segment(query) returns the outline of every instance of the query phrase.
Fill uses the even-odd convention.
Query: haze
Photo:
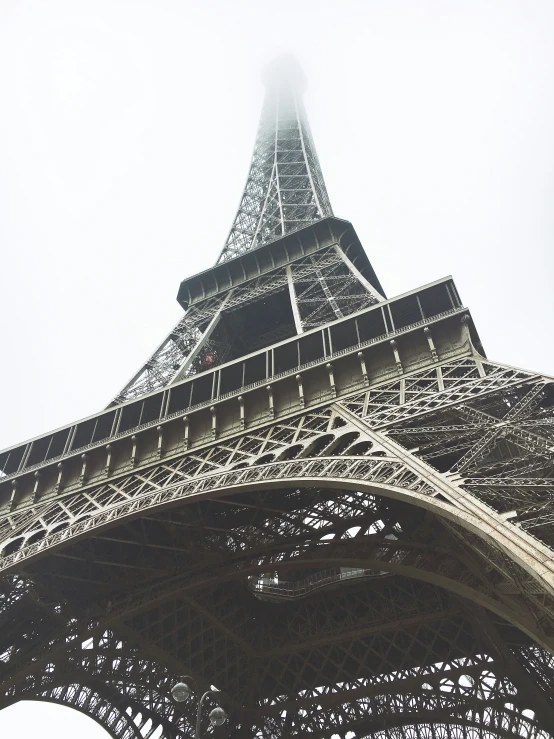
[[[227,235],[246,175],[263,96],[261,69],[273,56],[290,51],[299,58],[308,80],[305,103],[335,215],[352,221],[389,297],[452,273],[464,303],[470,307],[489,358],[552,374],[554,191],[554,4],[548,1],[472,0],[428,2],[421,0],[293,0],[216,2],[83,0],[2,0],[0,7],[0,207],[2,345],[0,449],[99,410],[108,403],[181,316],[175,297],[180,280],[213,264]],[[87,717],[49,705],[24,703],[0,712],[0,735],[93,739],[106,733]]]

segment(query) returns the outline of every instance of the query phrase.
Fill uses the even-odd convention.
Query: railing
[[[285,378],[293,376],[316,366],[321,365],[348,354],[357,352],[363,349],[426,325],[430,325],[445,318],[468,311],[463,307],[451,309],[413,323],[400,329],[394,330],[343,349],[335,351],[322,358],[315,359],[292,368],[243,386],[235,390],[223,393],[216,397],[189,406],[185,408],[141,424],[128,428],[97,441],[90,442],[66,452],[28,466],[24,465],[14,472],[7,474],[0,472],[2,482],[12,479],[24,473],[32,472],[44,467],[55,464],[69,457],[81,454],[95,448],[99,448],[119,439],[130,436],[147,429],[156,427],[162,423],[198,411],[266,385]],[[106,413],[113,412],[114,408],[109,408]],[[221,370],[220,366],[212,372]],[[167,388],[157,392],[166,392]],[[55,433],[64,430],[59,428]],[[10,451],[14,451],[17,447],[13,447]],[[87,421],[92,419],[83,419]]]
[[[353,568],[331,568],[313,574],[298,581],[280,581],[270,577],[251,577],[248,582],[248,586],[258,598],[266,600],[285,600],[303,597],[316,590],[339,583],[355,579],[372,578],[388,574],[369,569]]]

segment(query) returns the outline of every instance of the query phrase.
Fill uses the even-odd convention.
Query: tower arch
[[[0,676],[4,705],[28,698],[65,703],[94,717],[115,737],[191,736],[193,704],[178,710],[170,697],[171,683],[186,673],[204,687],[217,685],[233,737],[354,736],[382,739],[446,739],[479,735],[545,737],[554,734],[553,596],[554,592],[554,388],[552,378],[487,360],[470,314],[449,277],[388,300],[351,224],[333,215],[304,109],[297,65],[289,59],[273,65],[266,78],[267,92],[248,177],[235,220],[216,266],[182,281],[177,298],[185,315],[103,412],[0,452]]]

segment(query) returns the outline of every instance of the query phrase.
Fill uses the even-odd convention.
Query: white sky
[[[549,0],[436,0],[251,0],[189,2],[185,0],[0,0],[0,311],[4,359],[0,368],[1,448],[89,414],[106,405],[181,316],[175,298],[180,280],[213,264],[227,235],[246,175],[263,95],[260,77],[263,64],[281,52],[295,53],[310,82],[305,102],[335,215],[352,221],[389,297],[452,273],[464,303],[470,307],[489,358],[554,374],[552,339],[554,256],[554,4]],[[26,703],[0,713],[0,735],[92,739],[104,732],[93,722],[65,709]]]

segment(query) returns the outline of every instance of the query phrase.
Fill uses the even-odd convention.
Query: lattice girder
[[[71,706],[98,720],[115,739],[147,739],[155,734],[180,739],[193,736],[194,704],[175,705],[169,688],[181,675],[192,675],[201,690],[216,684],[230,720],[220,736],[269,739],[298,736],[391,739],[547,738],[554,735],[554,387],[553,379],[485,359],[472,320],[449,277],[387,301],[351,224],[334,218],[301,101],[302,87],[290,65],[268,72],[268,89],[250,169],[235,221],[216,266],[181,283],[178,299],[186,314],[104,412],[0,453],[0,708],[22,699],[50,700]]]
[[[267,69],[265,77],[267,92],[256,139],[250,170],[236,217],[219,259],[224,262],[260,244],[332,214],[331,207],[302,102],[302,86],[299,82],[301,71],[293,59],[284,59]]]
[[[274,427],[273,432],[275,441],[271,442],[267,434],[260,434],[258,438],[252,438],[248,435],[244,435],[244,448],[249,453],[246,458],[251,463],[256,461],[256,451],[259,458],[260,452],[271,453],[284,453],[299,446],[309,454],[317,451],[324,453],[330,449],[334,449],[339,456],[306,457],[301,460],[297,458],[288,462],[267,462],[259,466],[255,465],[240,469],[230,473],[226,472],[218,473],[227,475],[221,486],[228,489],[231,481],[228,474],[242,476],[244,481],[255,482],[258,489],[259,485],[268,474],[267,470],[280,468],[280,483],[283,483],[283,469],[287,466],[292,472],[308,465],[319,465],[320,471],[328,477],[332,470],[331,465],[339,464],[343,474],[350,464],[357,464],[355,476],[357,487],[362,480],[359,470],[360,462],[364,463],[367,469],[373,468],[374,474],[379,477],[381,493],[387,487],[387,480],[405,485],[411,490],[410,495],[428,496],[436,503],[436,491],[428,481],[424,481],[421,475],[413,472],[403,471],[402,465],[395,467],[392,457],[387,458],[386,451],[386,445],[390,443],[386,437],[380,437],[376,444],[375,432],[368,430],[365,436],[353,431],[354,426],[349,423],[348,412],[340,406],[336,406],[334,411],[330,408],[326,414],[322,414],[318,422],[317,416],[313,419],[303,418],[301,423],[297,421],[281,428]],[[327,545],[326,559],[322,559],[316,550],[317,559],[314,559],[308,548],[305,553],[303,562],[286,559],[280,554],[276,560],[274,555],[269,557],[265,556],[261,561],[257,560],[257,569],[244,571],[247,577],[255,576],[256,572],[263,576],[263,570],[269,568],[271,572],[288,572],[290,577],[292,563],[294,571],[300,566],[316,564],[320,567],[336,563],[340,571],[340,565],[349,564],[354,567],[367,563],[367,545],[364,541],[360,550],[361,558],[352,559],[352,547],[356,545],[357,536],[352,539],[347,539],[339,544]],[[240,448],[237,444],[220,446],[216,444],[204,455],[191,454],[190,459],[195,464],[194,480],[199,481],[198,473],[202,474],[202,467],[209,470],[212,474],[206,476],[206,480],[214,474],[213,469],[229,470],[229,459],[234,460],[242,458],[237,455]],[[377,512],[368,510],[367,505],[370,499],[366,497],[361,509],[362,518],[351,517],[345,516],[344,504],[340,504],[325,526],[319,523],[318,537],[332,533],[337,534],[337,526],[343,531],[352,525],[366,521],[366,525],[374,525],[379,518]],[[351,447],[363,442],[363,437],[372,440],[370,448],[377,456],[370,458],[349,457],[343,454]],[[294,545],[298,543],[298,537],[306,536],[309,528],[306,524],[299,526],[298,533],[293,535],[292,520],[283,530],[288,550],[294,553]],[[440,562],[442,567],[447,567],[447,558],[444,552],[433,555],[431,551],[431,559]],[[216,610],[212,600],[202,607],[203,614],[209,612],[211,616],[215,618]],[[155,624],[151,622],[142,638],[149,642],[153,639],[152,630]],[[243,567],[245,558],[244,546],[245,540],[239,537],[238,541]],[[340,431],[338,435],[331,433],[341,416],[347,421],[342,420],[338,427]],[[390,551],[397,550],[392,540],[384,539]],[[251,669],[251,665],[247,660],[242,670],[243,677]],[[512,592],[500,583],[500,589],[508,590],[508,596],[513,598],[514,592],[518,588],[512,588]],[[386,559],[379,558],[379,567],[384,570],[387,566]],[[151,587],[147,592],[147,599],[152,603],[154,592]],[[83,544],[89,548],[85,558],[90,558],[90,543],[95,540],[89,540]],[[170,514],[167,523],[171,526],[175,525],[174,514]],[[286,552],[284,540],[275,553]],[[94,568],[96,579],[101,569],[97,561]],[[197,514],[193,514],[192,523],[197,525],[200,521]],[[398,547],[406,554],[406,545],[400,540]],[[140,598],[135,601],[135,608],[140,612],[141,608]],[[225,644],[224,640],[212,637],[211,642]],[[244,632],[241,636],[243,642],[239,648],[243,649],[247,636]],[[490,556],[487,545],[483,542],[483,549],[487,552],[486,556],[490,561]],[[248,611],[243,615],[242,624],[247,623]],[[262,504],[262,510],[268,510],[268,501]],[[187,623],[192,623],[190,615],[182,620]],[[209,564],[210,570],[214,568],[216,561],[212,560]],[[467,588],[468,577],[476,577],[471,572],[464,581]],[[516,612],[525,609],[525,605],[515,607]],[[348,499],[351,506],[354,499],[350,493]],[[156,546],[154,538],[147,546]],[[229,656],[229,644],[223,648]],[[265,597],[272,597],[269,587]],[[267,538],[267,525],[264,525],[263,529]],[[117,537],[118,545],[122,544],[122,539]],[[170,618],[173,611],[171,606],[168,613]],[[115,604],[115,616],[118,616],[117,605]],[[100,532],[98,541],[102,541],[102,533]],[[206,629],[206,625],[199,627],[201,631]],[[43,572],[40,577],[44,578],[47,572]],[[385,528],[378,533],[390,531]],[[274,511],[274,506],[269,506],[270,511]],[[109,576],[108,582],[113,581],[113,577]],[[345,439],[346,443],[341,443],[341,437]],[[164,560],[164,567],[167,568],[167,561]],[[383,475],[385,468],[387,470],[385,478]],[[235,554],[235,562],[240,563]],[[205,580],[200,572],[200,580]],[[123,616],[123,612],[119,612],[119,618]],[[374,564],[373,572],[378,571]],[[395,554],[396,565],[399,560]],[[395,533],[398,540],[399,530]],[[248,554],[247,559],[251,559],[252,555]],[[491,405],[491,400],[487,400],[487,404]],[[141,535],[145,535],[144,526]],[[381,556],[384,551],[381,544]],[[499,583],[497,579],[496,586],[497,591]],[[237,664],[236,655],[233,662]],[[111,565],[103,565],[109,569]],[[278,514],[278,508],[273,515]],[[159,513],[154,519],[159,519]],[[163,515],[162,522],[167,517]],[[387,564],[390,570],[391,562]],[[246,692],[251,692],[250,686]],[[139,618],[135,613],[134,619]],[[41,567],[39,561],[36,566]],[[59,578],[59,564],[57,568]],[[85,571],[81,571],[81,578]],[[421,564],[420,554],[418,559]],[[426,488],[430,488],[426,494]],[[194,545],[198,547],[198,541]],[[75,552],[71,556],[76,557]],[[461,571],[458,569],[458,577]],[[239,651],[235,648],[235,654]],[[328,510],[329,515],[333,512]],[[145,490],[143,486],[141,493]],[[260,511],[259,506],[255,508]],[[279,514],[283,516],[284,511]],[[188,657],[192,659],[193,654]],[[112,565],[117,564],[112,561]],[[540,628],[540,624],[535,624]],[[209,486],[213,489],[213,485]]]
[[[355,394],[352,399],[328,407],[326,411],[317,414],[307,413],[290,421],[268,427],[270,432],[244,434],[232,443],[214,443],[199,454],[195,451],[182,455],[176,467],[173,463],[157,464],[151,468],[153,475],[147,471],[138,474],[134,483],[132,474],[127,484],[118,483],[117,489],[110,488],[105,500],[106,512],[97,506],[103,498],[100,490],[88,492],[81,502],[76,496],[68,497],[56,515],[50,504],[51,519],[45,511],[34,519],[55,530],[36,543],[23,548],[20,552],[34,546],[38,555],[43,556],[49,551],[48,538],[57,547],[70,545],[73,549],[68,552],[73,569],[67,572],[72,583],[74,576],[86,582],[100,578],[104,583],[96,597],[101,602],[106,599],[114,588],[121,588],[117,574],[118,564],[112,551],[99,556],[98,545],[106,546],[104,539],[111,537],[105,525],[118,524],[127,506],[131,521],[137,515],[142,516],[141,530],[132,546],[140,545],[149,552],[148,567],[154,577],[154,585],[145,588],[142,601],[138,592],[132,593],[133,608],[129,609],[129,596],[123,596],[120,603],[114,601],[111,607],[114,618],[134,619],[133,625],[144,644],[154,642],[160,622],[150,616],[145,624],[141,625],[141,613],[147,604],[159,602],[160,606],[168,609],[164,618],[172,621],[178,612],[185,623],[197,623],[198,633],[211,634],[209,642],[218,645],[230,672],[226,672],[217,660],[211,665],[203,658],[198,662],[199,653],[182,654],[181,659],[184,664],[192,665],[202,674],[216,671],[224,676],[229,688],[235,682],[235,702],[244,703],[252,693],[250,676],[255,673],[252,668],[252,658],[244,647],[249,643],[248,622],[249,611],[236,605],[230,610],[228,601],[218,617],[213,598],[204,603],[202,589],[193,597],[193,603],[185,601],[183,610],[182,594],[178,585],[170,589],[171,597],[167,600],[167,583],[162,580],[158,585],[156,572],[165,572],[174,559],[165,557],[157,567],[151,555],[152,547],[158,548],[164,535],[162,531],[156,534],[155,526],[176,526],[179,521],[175,513],[162,514],[162,506],[173,505],[181,501],[196,500],[204,491],[218,494],[235,495],[241,491],[258,490],[258,495],[266,496],[263,502],[246,509],[251,511],[268,510],[274,522],[281,520],[282,533],[271,543],[267,538],[268,532],[267,525],[253,529],[246,540],[244,534],[225,539],[225,558],[231,543],[235,553],[231,559],[233,571],[227,576],[218,564],[221,554],[204,554],[213,583],[241,579],[254,583],[254,589],[267,578],[263,572],[277,573],[278,581],[285,587],[288,578],[294,576],[296,592],[304,587],[298,579],[298,569],[309,567],[307,572],[335,570],[329,579],[329,586],[335,581],[340,582],[340,570],[346,566],[353,570],[364,570],[356,575],[370,580],[379,572],[394,572],[416,578],[431,576],[436,582],[483,604],[516,624],[544,644],[548,643],[552,613],[551,601],[541,595],[529,570],[528,551],[524,552],[518,564],[513,559],[514,547],[513,535],[523,536],[523,532],[517,529],[509,531],[510,549],[498,537],[495,545],[491,548],[491,533],[498,535],[502,528],[511,528],[511,523],[505,521],[504,507],[495,515],[489,507],[480,505],[479,497],[465,492],[465,483],[446,473],[438,472],[421,459],[424,455],[416,451],[409,454],[405,448],[398,445],[397,438],[403,439],[385,417],[387,434],[383,435],[373,421],[372,398],[368,400],[367,392],[357,400]],[[511,422],[539,426],[540,435],[548,428],[549,387],[532,376],[497,367],[481,372],[478,364],[462,360],[455,371],[441,371],[443,386],[426,370],[402,386],[391,385],[390,398],[394,401],[388,404],[387,417],[393,412],[402,416],[402,427],[409,436],[411,447],[419,425],[422,429],[422,438],[428,441],[437,430],[435,418],[439,412],[446,421],[438,426],[443,443],[451,433],[459,440],[454,446],[460,456],[465,453],[463,445],[473,446],[478,443],[477,419],[485,424],[480,433],[487,435],[499,414],[495,407],[508,405],[513,408]],[[460,540],[460,553],[449,566],[448,550],[429,549],[427,529],[422,528],[424,551],[402,540],[399,530],[384,528],[373,535],[394,530],[395,539],[382,539],[378,547],[368,547],[371,537],[348,539],[334,542],[330,540],[322,547],[322,536],[337,536],[360,524],[372,526],[379,520],[380,513],[368,506],[374,493],[392,495],[391,506],[395,497],[417,503],[421,511],[433,511],[450,519],[453,508],[457,508],[457,524],[448,523]],[[309,525],[295,522],[285,510],[268,503],[271,488],[286,485],[325,484],[325,488],[322,500],[329,500],[329,484],[347,490],[362,489],[368,481],[371,485],[360,501],[365,501],[357,514],[348,516],[345,511],[357,498],[350,493],[346,493],[345,504],[335,502],[336,514],[329,511],[326,525],[319,514],[316,541],[306,548],[303,544],[303,553],[300,557],[298,548],[307,536],[313,538]],[[485,538],[473,535],[473,540],[467,532],[468,516],[477,514],[480,519],[474,523],[474,530],[483,531],[483,515],[493,517],[486,527],[494,530]],[[226,625],[225,612],[237,614],[241,613],[242,632]],[[540,461],[544,448],[534,438],[530,451],[519,446],[520,454],[530,454]],[[48,561],[38,559],[34,567],[44,583],[51,581],[44,567]],[[264,534],[263,547],[257,551],[245,549],[246,541],[256,543],[262,530]],[[205,526],[199,513],[194,513],[187,525],[189,532],[199,525]],[[549,473],[543,462],[539,480],[548,490]],[[275,600],[275,588],[266,585],[263,597]],[[89,537],[81,544],[72,544],[81,529]],[[126,545],[126,536],[116,535],[117,548]],[[36,537],[36,523],[29,523],[28,536]],[[62,550],[62,560],[56,554],[56,579],[60,577],[59,563],[64,562]],[[206,583],[206,577],[201,568],[196,576],[197,582]],[[126,585],[130,592],[134,592],[133,578],[126,577]],[[479,552],[486,564],[482,573],[483,563],[472,561]],[[171,652],[175,650],[175,641],[165,643]],[[379,551],[379,560],[372,559],[371,551]],[[118,489],[124,494],[121,503],[117,503]],[[281,494],[283,502],[289,495],[286,487]],[[533,574],[542,578],[545,573],[535,569]],[[463,552],[464,543],[472,545],[470,551]],[[378,391],[382,396],[388,392],[384,386]],[[524,415],[523,421],[517,413],[520,406]],[[193,644],[194,640],[186,637],[185,643]],[[529,539],[521,544],[528,549]],[[310,590],[311,583],[309,575],[306,581]],[[512,463],[514,454],[510,454],[508,463]],[[198,553],[198,541],[194,541],[194,547]],[[377,418],[377,424],[381,423],[382,413]],[[66,528],[60,529],[65,517]],[[351,449],[357,453],[353,456],[348,454]],[[82,562],[76,570],[74,562]],[[498,379],[491,384],[491,375]],[[187,509],[194,512],[195,508],[188,505]],[[427,458],[432,449],[427,446]],[[486,474],[490,475],[490,460]],[[472,477],[476,489],[480,487]],[[268,494],[261,489],[267,486]],[[99,526],[97,533],[94,518]],[[307,521],[303,513],[301,521]]]
[[[318,483],[341,485],[347,488],[365,486],[368,492],[375,491],[385,492],[415,502],[419,505],[445,515],[451,509],[437,498],[440,488],[431,486],[423,480],[421,471],[417,474],[407,470],[392,457],[381,456],[383,452],[376,451],[380,455],[368,460],[361,460],[357,457],[326,457],[285,462],[277,462],[195,478],[192,482],[169,485],[160,491],[160,478],[151,478],[150,487],[154,492],[148,493],[148,480],[144,476],[137,491],[138,497],[130,502],[127,498],[123,504],[115,507],[111,496],[107,501],[108,508],[106,512],[90,506],[88,514],[81,505],[74,513],[64,505],[66,520],[69,524],[64,530],[59,529],[62,519],[58,516],[52,519],[51,526],[57,529],[54,534],[41,538],[40,542],[20,550],[19,557],[33,547],[37,554],[44,553],[49,545],[58,546],[85,532],[91,535],[94,529],[119,520],[128,510],[128,515],[135,516],[151,507],[157,508],[165,502],[170,503],[202,492],[219,488],[223,490],[239,490],[264,486],[273,487],[284,482],[289,476],[288,484],[307,484],[311,480]],[[468,526],[467,500],[462,500],[459,515],[464,526]],[[521,539],[522,534],[517,529],[506,534],[512,545],[515,532]],[[488,526],[498,526],[499,521],[489,514],[491,522]],[[484,511],[478,511],[475,501],[470,501],[474,507],[473,516],[477,511],[482,518]],[[7,561],[17,561],[17,555],[8,555]],[[36,537],[35,523],[31,528],[32,536]],[[498,538],[498,543],[506,547],[502,539]],[[480,522],[476,520],[473,525],[476,529]],[[169,467],[165,474],[173,474]],[[71,523],[76,518],[81,519],[76,523]],[[352,433],[346,429],[343,434]],[[204,462],[197,459],[196,464]]]
[[[394,725],[393,716],[403,707],[407,723],[430,720],[440,715],[454,725],[459,721],[464,725],[466,718],[460,716],[459,694],[462,690],[466,710],[473,710],[476,715],[468,725],[494,726],[488,710],[478,719],[479,711],[490,708],[501,709],[506,701],[528,709],[529,703],[521,703],[517,689],[504,679],[493,678],[497,663],[489,656],[462,656],[483,650],[469,624],[464,624],[458,608],[428,586],[426,595],[420,590],[415,594],[421,603],[428,601],[432,616],[411,624],[406,619],[403,626],[386,618],[384,611],[380,629],[372,629],[372,653],[380,656],[381,664],[373,670],[374,676],[382,675],[377,682],[357,679],[339,687],[332,680],[328,690],[303,688],[296,702],[281,698],[263,710],[265,727],[276,713],[298,711],[298,718],[293,721],[299,731],[315,731],[317,736],[327,736],[321,729],[339,714],[346,727],[372,716],[387,725]],[[81,676],[98,674],[103,683],[119,685],[123,674],[133,697],[137,699],[136,687],[155,692],[167,702],[157,708],[176,721],[174,709],[167,697],[169,690],[168,675],[139,658],[138,674],[128,656],[116,662],[113,658],[119,638],[114,633],[87,645],[88,656],[81,662]],[[331,663],[346,669],[345,656],[352,660],[355,654],[362,668],[367,661],[358,647],[365,642],[358,637],[351,642],[358,629],[353,622],[340,639],[340,622],[336,622],[335,641],[324,646],[321,639],[318,648],[304,644],[299,654],[295,646],[287,659],[285,641],[279,651],[287,660],[303,654],[303,664],[321,665],[321,658],[316,656],[323,649],[331,650]],[[517,735],[523,722],[530,730],[530,735],[537,735],[537,726],[514,707],[505,716],[502,710],[499,715],[504,722],[510,718],[513,725],[501,735]],[[352,591],[352,587],[341,592],[342,605],[328,603],[327,608],[343,610],[348,617],[352,598],[371,598],[371,594],[363,590]],[[305,680],[305,669],[299,671],[293,662],[292,672],[286,660],[282,666],[284,683],[290,696],[291,678]],[[39,687],[44,688],[53,677],[56,683],[56,671],[51,661],[46,671],[38,664]],[[66,680],[75,680],[79,677],[78,655],[73,654],[67,667],[62,667]],[[300,611],[312,608],[316,614],[325,602],[320,593],[318,602],[303,601],[299,612],[291,621],[298,629]],[[395,654],[401,655],[405,665],[403,672],[390,674],[391,647]],[[413,604],[406,594],[414,591],[414,585],[406,581],[403,597],[397,600],[399,609]],[[255,721],[250,712],[235,714],[239,724]],[[260,665],[266,671],[275,669],[265,656]],[[316,633],[318,623],[308,616],[307,622]],[[250,691],[261,682],[258,675],[249,685]],[[56,696],[56,688],[44,690],[44,696]],[[27,681],[23,697],[36,686]],[[81,701],[92,693],[89,687],[82,691]],[[340,645],[343,657],[333,657]],[[479,686],[484,678],[486,690],[484,695]],[[387,588],[398,587],[400,583],[390,582]],[[428,656],[422,662],[422,649]],[[278,730],[270,736],[282,736]],[[392,602],[384,597],[383,605]],[[451,628],[456,621],[459,627]]]
[[[122,403],[191,376],[207,368],[201,361],[224,320],[238,316],[250,305],[257,305],[260,311],[268,310],[263,301],[271,295],[282,293],[290,307],[291,327],[285,337],[306,331],[372,306],[383,300],[382,289],[351,225],[333,218],[328,218],[258,249],[250,255],[236,258],[237,263],[222,267],[213,279],[203,273],[182,282],[179,292],[179,302],[187,312],[149,359],[117,396],[111,405]],[[213,367],[235,358],[224,351],[219,351]],[[258,338],[258,346],[268,346],[278,341],[268,335]],[[247,354],[258,347],[254,344],[243,352]]]

